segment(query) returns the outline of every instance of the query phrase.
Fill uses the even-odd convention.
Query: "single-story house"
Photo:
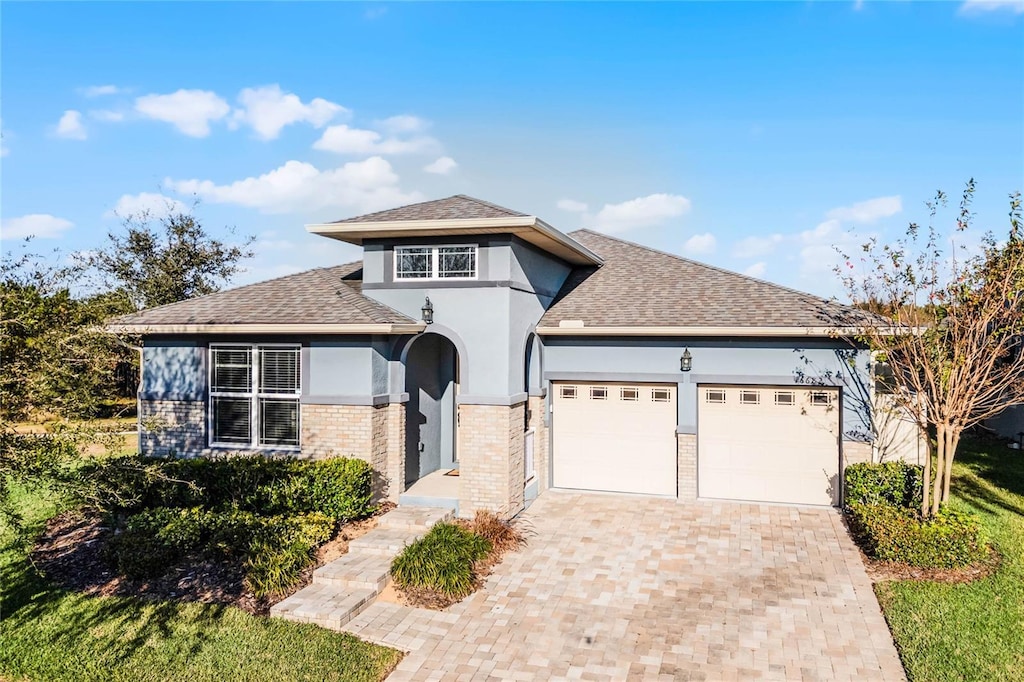
[[[312,233],[363,247],[362,261],[321,268],[131,314],[116,321],[112,330],[143,336],[142,375],[139,392],[140,448],[148,454],[187,456],[258,453],[318,457],[332,454],[364,458],[376,471],[378,494],[399,501],[452,506],[463,516],[485,507],[511,516],[549,488],[655,495],[687,501],[703,498],[822,505],[838,505],[844,466],[872,458],[870,354],[837,337],[829,323],[831,303],[820,298],[588,230],[563,233],[536,217],[461,195],[307,227]]]

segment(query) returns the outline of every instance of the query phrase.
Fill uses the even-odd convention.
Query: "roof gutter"
[[[106,326],[107,331],[116,334],[154,335],[159,334],[173,335],[178,334],[315,334],[345,335],[358,334],[416,334],[422,332],[427,326],[423,323],[408,323],[388,324],[383,324],[111,324]]]

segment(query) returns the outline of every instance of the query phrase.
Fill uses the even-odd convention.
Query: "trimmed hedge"
[[[903,508],[916,509],[921,505],[923,468],[918,465],[912,465],[898,460],[884,463],[857,463],[846,466],[844,478],[844,501],[847,506],[858,505],[888,504]]]
[[[215,510],[234,509],[268,515],[323,513],[340,522],[366,517],[376,511],[372,501],[372,469],[366,462],[357,459],[335,458],[320,460],[242,456],[223,458],[169,459],[129,456],[106,459],[87,465],[93,469],[90,474],[106,492],[107,506],[110,510],[131,513],[159,507],[188,508],[200,507]],[[164,478],[149,475],[138,467],[143,464],[156,464]]]
[[[263,516],[240,510],[214,511],[195,508],[180,509],[163,507],[141,512],[129,517],[125,530],[114,537],[107,547],[108,556],[120,572],[131,577],[148,578],[160,576],[171,566],[187,554],[201,552],[217,558],[245,557],[246,584],[259,596],[282,591],[295,583],[304,568],[313,562],[315,548],[330,539],[337,523],[329,516],[321,513]]]
[[[848,509],[852,530],[859,538],[867,553],[880,560],[904,563],[914,566],[940,568],[959,568],[984,560],[988,554],[988,545],[977,517],[970,513],[945,507],[933,518],[921,521],[914,511],[883,502],[872,504],[853,503]]]
[[[474,585],[473,565],[491,551],[492,545],[490,541],[453,523],[438,523],[424,536],[404,549],[392,562],[391,575],[400,589],[419,589],[435,591],[453,599],[460,599],[473,591]]]

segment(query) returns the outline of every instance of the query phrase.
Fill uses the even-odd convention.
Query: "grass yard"
[[[255,617],[232,607],[145,601],[125,598],[95,598],[50,588],[28,565],[25,554],[12,541],[12,536],[0,527],[0,680],[187,680],[191,682],[235,680],[313,680],[378,681],[391,670],[401,657],[399,652],[313,626]],[[40,526],[58,510],[55,500],[25,492],[18,500],[25,514]]]
[[[1003,563],[993,576],[968,584],[942,584],[912,581],[879,583],[876,590],[910,678],[916,682],[955,680],[1021,680],[1024,676],[1024,452],[999,445],[985,445],[965,440],[954,468],[953,497],[979,514],[990,537],[1003,557]]]

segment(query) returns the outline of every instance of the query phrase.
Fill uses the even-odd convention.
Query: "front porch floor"
[[[437,507],[451,509],[458,514],[459,484],[459,477],[446,475],[450,469],[442,468],[423,477],[414,482],[400,495],[399,504],[403,505],[425,507]]]

